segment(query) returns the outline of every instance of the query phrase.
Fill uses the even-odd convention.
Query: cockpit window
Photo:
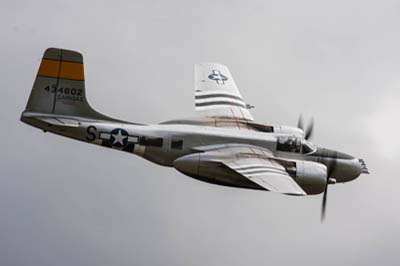
[[[290,137],[284,136],[286,137],[279,137],[278,139],[277,146],[277,150],[280,151],[290,152],[307,154],[315,151],[316,150],[315,146],[311,143],[300,138],[296,137]]]
[[[311,153],[315,151],[316,149],[316,147],[311,143],[307,141],[305,141],[302,145],[302,153],[305,154]]]
[[[301,150],[301,142],[300,138],[294,137],[279,137],[278,139],[277,146],[277,150],[282,151],[299,153]]]

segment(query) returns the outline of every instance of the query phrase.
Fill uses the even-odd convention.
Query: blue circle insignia
[[[123,147],[127,145],[128,141],[128,137],[129,135],[127,131],[123,129],[119,128],[115,128],[117,129],[113,129],[110,134],[110,141],[112,146],[119,147]]]
[[[212,74],[211,74],[207,77],[212,80],[214,80],[218,83],[216,84],[224,84],[225,81],[229,79],[228,78],[222,74],[221,73],[219,70],[212,70]]]

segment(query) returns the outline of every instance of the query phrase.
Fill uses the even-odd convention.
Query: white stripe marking
[[[228,94],[234,96],[236,96],[242,98],[240,94],[238,93],[232,92],[225,90],[206,90],[208,91],[203,91],[195,92],[195,96],[209,95],[218,94]]]
[[[195,102],[196,104],[201,103],[210,103],[220,101],[231,102],[240,104],[244,105],[246,104],[242,101],[237,99],[234,99],[226,97],[212,97],[214,98],[199,99],[195,99]]]
[[[101,139],[108,140],[110,139],[110,134],[108,133],[101,133],[100,136]]]
[[[138,137],[136,137],[128,136],[128,142],[133,143],[138,143]]]

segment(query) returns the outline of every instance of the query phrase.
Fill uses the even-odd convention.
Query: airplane
[[[328,185],[352,181],[361,175],[369,173],[364,160],[342,152],[316,146],[310,141],[313,131],[313,121],[305,129],[303,119],[299,117],[297,127],[259,123],[255,122],[250,112],[253,106],[245,103],[227,67],[217,63],[203,63],[195,65],[195,109],[198,115],[193,118],[177,119],[151,125],[124,121],[101,114],[89,105],[86,96],[83,60],[82,54],[76,51],[49,47],[44,53],[27,105],[20,118],[22,122],[42,130],[77,140],[131,153],[163,166],[172,167],[186,175],[205,182],[232,187],[262,190],[297,196],[312,195],[323,193],[321,220],[325,218]]]

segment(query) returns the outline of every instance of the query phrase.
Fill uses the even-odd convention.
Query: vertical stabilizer
[[[45,114],[53,115],[74,116],[97,119],[113,120],[94,110],[87,101],[85,87],[83,57],[79,52],[69,50],[54,48],[48,48],[44,54],[34,83],[33,88],[26,107],[25,112]]]

